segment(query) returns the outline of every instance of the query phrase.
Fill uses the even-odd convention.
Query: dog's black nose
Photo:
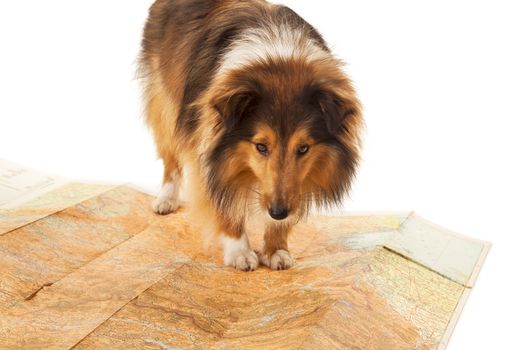
[[[281,220],[285,219],[288,215],[288,209],[283,207],[271,207],[269,210],[269,214],[273,219],[277,220]]]

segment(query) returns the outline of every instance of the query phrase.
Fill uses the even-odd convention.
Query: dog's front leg
[[[239,270],[246,271],[254,271],[258,266],[259,262],[257,254],[251,248],[247,235],[244,232],[240,232],[234,235],[228,234],[230,235],[223,234],[221,238],[223,246],[224,258],[224,264],[234,267]]]
[[[164,178],[162,187],[158,195],[152,204],[152,208],[157,214],[164,215],[168,214],[177,210],[180,206],[179,195],[182,177],[181,171],[177,161],[172,157],[165,157],[164,162]]]
[[[264,247],[262,252],[259,257],[262,264],[269,267],[274,270],[283,270],[288,269],[294,265],[294,260],[288,250],[288,246],[287,242],[288,236],[293,226],[286,224],[271,224],[266,227],[264,238]]]

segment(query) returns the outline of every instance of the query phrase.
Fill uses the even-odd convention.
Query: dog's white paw
[[[166,215],[175,211],[180,207],[180,202],[177,200],[173,198],[159,197],[157,197],[152,204],[152,207],[155,213],[162,215]]]
[[[177,192],[178,190],[177,185],[173,182],[168,182],[163,185],[157,197],[152,204],[152,207],[155,213],[162,215],[165,215],[175,211],[180,207],[180,202],[178,198]]]
[[[263,254],[260,255],[260,263],[274,270],[285,270],[291,268],[295,263],[294,259],[288,251],[284,250],[276,250],[269,258],[267,255]]]
[[[257,254],[251,249],[247,236],[244,233],[239,239],[225,236],[222,239],[224,251],[224,264],[234,267],[239,270],[246,271],[254,271],[258,267],[259,261]]]
[[[243,250],[245,251],[240,251],[232,253],[228,256],[225,256],[225,262],[227,265],[235,267],[237,270],[246,271],[254,271],[259,266],[259,261],[256,253],[252,250]]]

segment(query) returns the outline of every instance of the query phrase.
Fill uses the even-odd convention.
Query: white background
[[[519,1],[318,1],[283,1],[317,27],[332,46],[335,53],[349,63],[347,68],[363,101],[367,126],[363,163],[352,196],[344,208],[351,210],[414,210],[428,219],[459,232],[495,243],[452,338],[449,349],[523,349],[525,283],[523,270],[525,250],[524,180],[525,122],[525,11]],[[156,189],[161,177],[161,163],[156,159],[152,141],[141,120],[140,92],[134,74],[142,27],[150,1],[38,1],[0,1],[0,157],[51,173],[71,178],[134,183],[150,189]]]

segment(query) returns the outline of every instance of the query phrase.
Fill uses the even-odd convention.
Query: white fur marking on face
[[[180,173],[179,175],[178,172],[173,172],[171,177],[172,181],[164,184],[159,192],[158,196],[154,201],[152,205],[154,211],[159,214],[164,215],[168,214],[175,211],[180,207],[179,194],[179,189],[181,181]]]
[[[244,234],[238,239],[223,235],[221,239],[223,245],[224,257],[224,263],[227,265],[232,266],[239,270],[248,271],[252,271],[256,269],[258,265],[258,258],[254,251],[251,248],[246,234]]]
[[[327,59],[331,56],[320,47],[302,31],[298,29],[291,28],[285,24],[272,24],[264,28],[247,29],[224,56],[218,73],[223,73],[227,71],[237,69],[259,61],[263,61],[269,58],[280,58],[284,59],[297,58],[304,58],[310,61],[321,59]]]

